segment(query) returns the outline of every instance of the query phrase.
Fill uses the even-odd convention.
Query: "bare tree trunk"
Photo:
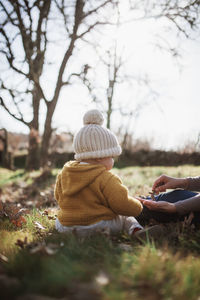
[[[98,0],[94,1],[76,0],[71,1],[45,0],[30,1],[24,0],[0,0],[1,17],[0,20],[0,53],[4,59],[7,70],[12,71],[12,77],[0,76],[0,86],[3,91],[0,97],[0,105],[9,115],[25,125],[30,129],[29,146],[29,151],[26,168],[29,170],[39,168],[40,164],[44,165],[47,161],[49,144],[52,133],[51,122],[62,88],[72,83],[71,78],[78,75],[87,83],[86,76],[88,68],[84,69],[79,73],[74,73],[68,62],[74,51],[76,42],[79,41],[89,42],[86,37],[99,27],[112,23],[108,16],[104,12],[108,6],[112,6],[115,11],[120,1],[114,0]],[[183,33],[187,36],[191,33],[191,29],[196,28],[199,24],[199,1],[187,0],[184,7],[179,1],[163,1],[159,15],[157,17],[157,10],[151,15],[151,6],[153,11],[156,1],[152,1],[151,5],[146,9],[146,5],[151,1],[142,0],[146,12],[149,13],[149,17],[159,18],[163,17],[167,18]],[[66,47],[64,54],[60,61],[56,64],[57,72],[55,86],[52,96],[48,97],[44,87],[45,76],[44,68],[48,71],[48,57],[47,53],[53,49],[52,43],[50,29],[55,21],[55,26],[60,26],[60,18],[61,16],[63,29],[65,30],[65,40],[62,47]],[[121,57],[117,58],[116,46],[113,53],[108,53],[108,57],[105,61],[109,74],[108,78],[109,84],[107,91],[107,100],[110,102],[108,106],[108,120],[107,127],[110,128],[112,119],[113,105],[113,95],[120,78],[119,70],[122,64]],[[47,108],[47,112],[42,144],[40,150],[39,125],[39,110],[41,101],[44,101]],[[26,106],[30,100],[30,108],[33,112],[31,122],[26,121]],[[55,35],[55,42],[59,40],[60,34]],[[16,42],[21,43],[20,47],[21,51],[16,46]],[[20,78],[15,81],[11,82],[9,78]],[[23,83],[19,88],[19,82]],[[88,85],[91,91],[91,84]],[[82,63],[80,59],[80,68]],[[189,28],[186,32],[185,28]],[[89,65],[84,64],[85,67]]]
[[[62,79],[64,71],[68,61],[72,54],[75,46],[76,36],[80,20],[78,18],[75,23],[74,28],[74,32],[69,47],[66,52],[63,58],[60,68],[56,86],[54,95],[53,100],[49,102],[45,101],[47,108],[46,118],[42,140],[41,151],[41,156],[40,166],[44,167],[47,164],[48,160],[48,152],[50,141],[50,140],[52,133],[52,126],[51,128],[52,119],[57,103],[61,89],[63,85],[63,81]],[[77,0],[77,10],[81,9],[81,14],[83,8]]]
[[[108,95],[108,100],[107,98],[108,102],[107,117],[107,128],[110,129],[111,123],[112,106],[113,95],[114,87],[114,86],[114,82],[112,88],[110,85],[109,88],[111,91],[111,95]]]
[[[27,159],[26,164],[26,170],[36,170],[40,168],[40,155],[39,150],[40,152],[39,141],[39,134],[38,130],[33,127],[30,129],[29,140],[29,146]]]
[[[0,136],[0,138],[3,144],[2,161],[3,168],[4,167],[10,169],[11,169],[15,168],[13,166],[13,157],[12,153],[8,151],[8,133],[6,129],[4,128],[0,129],[4,132],[4,136]]]
[[[36,86],[35,85],[33,92],[33,114],[34,118],[31,123],[29,127],[30,129],[29,138],[29,142],[28,155],[26,163],[26,170],[28,170],[39,169],[40,165],[40,146],[39,127],[39,105],[41,98],[40,94]]]
[[[49,155],[48,151],[51,137],[52,133],[52,129],[50,125],[50,121],[48,121],[48,125],[49,124],[44,132],[43,139],[42,138],[41,153],[41,159],[40,163],[43,168],[46,164],[47,166],[48,160],[48,153]]]
[[[40,164],[43,168],[48,162],[48,151],[51,137],[52,133],[52,129],[51,125],[53,114],[55,109],[55,105],[53,105],[53,101],[52,103],[49,103],[49,105],[47,108],[47,116],[46,118],[44,131],[42,140],[41,151],[41,159]]]

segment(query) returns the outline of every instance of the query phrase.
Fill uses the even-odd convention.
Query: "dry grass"
[[[56,214],[55,208],[38,207],[33,209],[25,216],[26,222],[21,228],[17,228],[5,217],[0,220],[0,288],[3,299],[14,299],[21,296],[34,295],[43,295],[65,299],[111,299],[115,300],[122,299],[139,299],[155,300],[165,299],[196,300],[200,295],[200,232],[191,228],[185,228],[180,224],[173,224],[168,227],[169,235],[156,243],[146,242],[141,244],[123,235],[116,237],[98,236],[85,240],[80,240],[75,237],[57,233],[54,229],[54,221],[50,218]],[[182,166],[177,168],[169,167],[133,167],[113,170],[118,174],[130,189],[131,194],[143,194],[147,195],[155,178],[163,173],[173,176],[192,176],[200,174],[200,167]],[[7,191],[8,185],[5,189],[5,183],[11,185],[13,181],[21,184],[22,180],[27,183],[26,178],[35,177],[22,171],[8,172],[1,170],[0,180],[5,182],[2,186],[2,192]],[[48,184],[37,186],[44,191]],[[36,227],[35,222],[41,224],[43,229]],[[43,213],[46,208],[50,214]]]

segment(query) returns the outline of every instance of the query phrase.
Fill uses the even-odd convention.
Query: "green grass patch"
[[[2,188],[10,184],[24,182],[28,185],[32,184],[36,178],[40,176],[42,172],[42,170],[27,172],[26,172],[22,169],[14,170],[16,171],[6,169],[0,167],[0,187],[2,187]],[[47,185],[52,183],[56,176],[59,170],[57,169],[53,169],[51,172],[51,176],[49,176],[49,180],[50,181],[46,180],[40,182],[41,188],[43,184],[43,186],[47,186]]]
[[[6,184],[12,183],[17,181],[22,180],[25,174],[24,170],[22,170],[12,171],[4,168],[0,168],[0,187],[4,186]]]
[[[126,236],[109,237],[100,235],[84,240],[73,235],[59,234],[54,229],[54,221],[48,216],[54,216],[57,210],[49,208],[49,214],[44,214],[45,207],[33,208],[25,217],[27,223],[18,229],[5,217],[0,220],[0,286],[2,299],[14,299],[18,297],[29,295],[42,295],[64,299],[97,299],[114,300],[137,299],[157,300],[164,299],[197,300],[200,296],[200,231],[192,228],[185,228],[180,224],[170,224],[169,229],[169,235],[162,240],[154,243],[150,242],[139,243]],[[200,175],[200,167],[187,166],[179,167],[129,167],[120,169],[114,168],[113,171],[121,177],[124,184],[128,186],[131,194],[142,194],[147,195],[155,178],[163,173],[178,177]],[[41,172],[26,173],[22,170],[18,171],[8,171],[0,168],[0,182],[3,192],[14,183],[20,184],[24,182],[26,187],[34,183],[36,178],[40,176]],[[49,189],[53,189],[53,183],[59,170],[55,169],[50,177],[37,185],[39,192]],[[34,200],[42,196],[36,193]],[[1,281],[3,275],[6,282]],[[4,261],[5,256],[9,261]]]
[[[41,211],[34,209],[33,209],[31,213],[25,216],[26,224],[24,224],[19,228],[10,222],[8,218],[3,218],[5,219],[0,220],[0,253],[5,254],[3,255],[9,256],[17,251],[18,253],[19,248],[16,244],[17,240],[24,240],[26,237],[29,243],[35,240],[41,239],[47,233],[51,231],[54,227],[54,222],[53,220],[49,220],[47,216],[43,216]],[[38,224],[34,222],[37,222],[42,225],[44,229],[39,229],[37,225]]]
[[[200,260],[190,255],[183,258],[179,252],[175,256],[168,247],[161,248],[157,249],[154,245],[147,244],[135,250],[135,253],[124,253],[121,258],[121,267],[118,269],[117,276],[113,277],[112,284],[106,287],[105,292],[109,299],[115,299],[109,296],[112,295],[114,290],[118,290],[118,295],[116,299],[180,299],[184,300],[191,299],[197,299],[200,292],[199,280],[200,278]]]
[[[115,174],[119,175],[123,182],[129,189],[129,190],[132,195],[137,194],[141,194],[147,195],[151,189],[153,183],[155,179],[159,176],[163,174],[167,174],[168,176],[177,177],[181,177],[198,176],[199,173],[200,175],[200,166],[183,165],[185,166],[171,167],[160,166],[150,167],[127,167],[120,169],[114,168],[113,171]]]

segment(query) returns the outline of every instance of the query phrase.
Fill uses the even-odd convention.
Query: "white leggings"
[[[58,219],[56,219],[55,223],[55,227],[58,232],[62,232],[71,233],[76,232],[76,234],[82,236],[86,236],[91,235],[97,231],[105,231],[111,234],[116,234],[122,231],[126,232],[129,236],[130,235],[132,234],[134,229],[138,228],[142,229],[143,227],[139,224],[135,218],[130,216],[129,217],[120,215],[115,218],[116,219],[108,220],[103,220],[97,223],[91,225],[83,226],[78,225],[72,226],[64,226],[60,223]]]

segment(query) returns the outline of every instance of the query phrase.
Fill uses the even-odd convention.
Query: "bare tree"
[[[112,9],[122,2],[118,0],[17,0],[0,0],[0,54],[2,59],[0,80],[1,88],[0,104],[7,112],[11,116],[28,127],[30,131],[29,140],[29,152],[27,164],[28,169],[36,168],[47,163],[49,142],[53,131],[52,120],[62,89],[70,84],[73,76],[80,76],[87,82],[88,62],[80,62],[79,73],[72,70],[71,61],[79,42],[84,42],[89,35],[100,26],[108,24]],[[199,13],[200,1],[188,0],[164,0],[160,1],[152,0],[124,0],[130,7],[130,12],[138,9],[144,13],[141,18],[166,18],[175,25],[178,31],[188,37],[191,30],[197,27],[199,20]],[[107,88],[108,105],[107,110],[108,122],[106,126],[110,127],[111,114],[113,110],[113,100],[115,89],[119,76],[122,61],[118,60],[114,53],[114,60],[107,66],[110,73]],[[44,82],[48,80],[47,71],[52,72],[51,65],[56,59],[56,50],[52,50],[55,45],[61,45],[56,67],[57,73],[52,82],[51,91],[47,90]],[[44,128],[42,138],[39,134],[40,124],[40,111],[43,103],[46,110],[44,114]],[[124,21],[130,22],[137,20],[137,16]]]
[[[200,0],[160,0],[159,2],[155,0],[143,0],[139,1],[129,0],[131,10],[139,10],[140,12],[139,16],[134,17],[130,17],[129,22],[150,18],[158,19],[160,18],[164,18],[170,21],[174,25],[177,30],[177,32],[182,34],[186,37],[189,38],[191,34],[191,29],[193,30],[198,28],[200,19],[199,20],[200,6]]]
[[[96,76],[95,75],[95,68],[88,67],[90,66],[85,64],[86,71],[83,76],[77,76],[82,80],[83,84],[87,87],[93,102],[101,106],[102,111],[105,111],[106,119],[106,127],[110,129],[111,127],[111,116],[114,110],[113,105],[116,88],[117,85],[124,81],[124,75],[121,79],[121,70],[123,66],[124,62],[122,60],[122,55],[118,54],[116,41],[114,41],[113,45],[108,49],[102,53],[98,53],[98,58],[99,62],[103,65],[105,72],[105,79],[106,83],[104,86],[100,83],[98,77],[98,89],[95,81]],[[99,89],[102,89],[104,93],[104,98],[103,100],[99,94]],[[95,52],[98,52],[97,48]],[[106,105],[106,110],[104,105],[104,104]]]
[[[6,129],[5,128],[1,128],[0,131],[0,141],[1,141],[3,145],[2,158],[2,163],[3,167],[10,169],[13,169],[13,157],[11,152],[9,152],[8,147],[8,133]]]
[[[117,48],[115,43],[113,50],[113,54],[112,51],[108,51],[108,62],[104,61],[105,66],[107,67],[108,75],[108,85],[106,90],[107,102],[107,112],[106,110],[107,118],[107,128],[109,128],[110,130],[111,124],[111,115],[113,111],[114,91],[115,93],[116,87],[116,86],[120,81],[120,70],[123,64],[121,55],[117,55]]]
[[[106,18],[105,13],[116,5],[118,1],[114,0],[94,0],[90,1],[78,0],[67,1],[67,0],[35,0],[30,1],[24,0],[18,0],[14,1],[10,0],[5,1],[1,0],[0,3],[1,15],[0,28],[0,51],[4,64],[7,64],[8,69],[2,73],[1,80],[1,89],[0,104],[7,112],[11,116],[25,125],[30,129],[29,143],[29,152],[27,164],[27,169],[33,169],[39,167],[47,162],[49,141],[52,134],[52,119],[61,91],[63,87],[69,85],[73,72],[68,71],[70,58],[73,54],[78,41],[84,40],[86,36],[98,27],[109,23]],[[47,55],[50,47],[53,42],[60,43],[64,49],[60,63],[57,67],[58,72],[55,81],[52,96],[45,90],[45,72],[48,67]],[[46,107],[46,111],[43,134],[41,140],[41,149],[39,149],[40,142],[39,131],[39,116],[42,102]],[[62,29],[63,42],[53,40],[56,34],[54,29],[55,25]]]
[[[87,71],[83,76],[79,76],[87,87],[94,102],[98,105],[100,105],[105,112],[106,118],[106,124],[109,129],[111,126],[111,118],[114,111],[119,111],[121,116],[125,116],[126,120],[128,120],[125,130],[123,144],[126,144],[126,139],[131,122],[130,122],[133,118],[137,118],[142,109],[149,103],[156,100],[158,94],[152,87],[149,79],[144,73],[143,76],[127,74],[126,69],[127,60],[121,51],[120,55],[117,50],[117,44],[114,39],[112,46],[108,49],[104,49],[104,53],[102,54],[103,45],[99,54],[99,61],[103,64],[107,80],[105,85],[101,87],[104,92],[103,100],[97,88],[97,81],[100,88],[100,86],[100,78],[96,79],[98,76],[94,76],[95,69],[87,66]],[[119,26],[123,23],[130,23],[136,21],[145,20],[150,18],[167,20],[170,28],[175,27],[178,35],[182,34],[186,38],[191,38],[193,33],[199,28],[200,22],[200,1],[196,1],[188,0],[184,1],[180,0],[164,0],[160,1],[150,0],[140,0],[142,1],[129,0],[129,5],[130,11],[129,15],[122,19],[120,15],[120,5],[125,4],[120,2],[118,8],[118,20],[116,25]],[[151,101],[144,99],[131,111],[130,106],[123,109],[124,104],[122,100],[121,106],[116,104],[116,99],[115,95],[120,84],[122,84],[127,81],[132,82],[137,82],[141,85],[146,86],[149,92],[150,98]],[[175,58],[177,58],[179,54],[179,50],[172,46],[170,42],[163,36],[158,36],[157,34],[159,48],[166,50]],[[133,11],[137,11],[136,17],[133,17]]]

